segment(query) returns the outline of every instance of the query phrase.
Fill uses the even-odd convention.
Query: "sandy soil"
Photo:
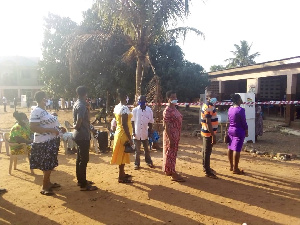
[[[0,196],[0,224],[113,224],[243,224],[300,224],[300,160],[280,161],[263,156],[257,156],[246,152],[242,153],[240,165],[247,173],[245,176],[232,174],[229,169],[226,153],[226,145],[222,143],[215,145],[211,158],[211,165],[217,172],[218,180],[206,178],[202,172],[201,139],[191,136],[191,130],[184,130],[180,144],[177,163],[177,169],[186,179],[186,183],[175,183],[161,173],[162,151],[151,151],[152,157],[156,166],[153,170],[147,167],[142,156],[142,167],[139,171],[133,170],[133,163],[126,166],[127,172],[133,175],[134,183],[129,185],[117,183],[118,168],[109,164],[111,153],[101,155],[90,152],[90,160],[87,170],[87,178],[95,182],[100,190],[92,192],[83,192],[76,186],[75,171],[75,165],[76,155],[65,156],[62,147],[59,154],[59,165],[52,174],[52,182],[60,183],[62,187],[55,190],[56,195],[49,197],[40,194],[42,175],[41,171],[36,170],[36,175],[31,175],[27,157],[20,156],[18,162],[18,170],[12,171],[12,176],[8,175],[9,156],[4,153],[4,145],[0,157],[0,188],[6,188],[8,192]],[[300,154],[299,137],[280,133],[272,122],[266,121],[266,131],[258,143],[250,146],[264,151],[285,152]],[[0,129],[10,128],[13,124],[12,113],[5,113],[0,112]],[[59,117],[61,122],[67,119],[71,122],[71,112],[60,112]]]

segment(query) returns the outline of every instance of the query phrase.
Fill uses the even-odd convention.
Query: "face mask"
[[[146,102],[144,101],[140,101],[137,103],[141,106],[145,106],[146,104]]]
[[[211,98],[210,101],[210,103],[215,104],[217,101],[217,99],[215,98]]]
[[[177,104],[178,100],[176,99],[177,100],[172,100],[171,103],[173,104]]]

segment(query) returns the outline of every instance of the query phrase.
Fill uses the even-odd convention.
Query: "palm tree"
[[[123,55],[123,61],[128,62],[134,59],[136,60],[136,97],[141,95],[141,84],[143,79],[145,67],[150,65],[154,74],[155,74],[155,69],[152,65],[148,53],[150,45],[155,43],[162,39],[167,39],[181,34],[185,35],[188,31],[192,31],[199,35],[204,37],[203,33],[196,29],[189,27],[180,27],[174,28],[176,25],[178,20],[184,20],[189,13],[189,0],[96,0],[99,12],[99,16],[107,21],[111,21],[113,30],[117,29],[122,31],[127,41],[129,48]],[[84,40],[77,42],[78,43],[83,44]],[[77,46],[76,49],[82,49],[82,47]],[[101,39],[98,43],[101,44]]]
[[[245,66],[251,65],[257,63],[253,60],[261,54],[259,52],[253,53],[255,54],[250,54],[250,50],[252,46],[252,43],[250,46],[247,41],[243,40],[241,41],[240,42],[240,46],[236,44],[234,45],[236,49],[235,51],[231,51],[234,55],[236,57],[227,59],[225,61],[229,62],[227,66],[227,68],[231,68]]]

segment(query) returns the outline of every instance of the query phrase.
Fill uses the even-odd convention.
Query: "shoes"
[[[98,187],[89,185],[88,184],[84,187],[82,187],[81,186],[80,191],[94,191],[98,189]]]
[[[207,173],[205,176],[209,178],[216,179],[218,179],[218,177],[213,173]]]
[[[244,170],[242,170],[238,168],[237,170],[233,170],[233,174],[241,175],[245,175],[245,174]]]
[[[96,184],[92,181],[87,181],[87,185],[91,185]],[[79,182],[78,181],[77,186],[81,186],[81,183]]]
[[[5,193],[8,191],[5,189],[0,189],[0,194]]]
[[[149,166],[147,167],[154,168],[154,165],[151,163],[146,164]]]
[[[128,183],[133,183],[133,180],[132,182],[131,177],[126,177],[126,176],[123,178],[119,178],[118,181],[119,183],[130,184]]]
[[[139,170],[140,168],[140,166],[136,165],[134,166],[134,170]]]

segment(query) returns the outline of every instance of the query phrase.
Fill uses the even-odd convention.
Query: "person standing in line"
[[[229,122],[228,135],[229,139],[228,148],[228,157],[230,164],[230,171],[233,171],[234,174],[243,175],[244,171],[239,169],[238,165],[240,159],[240,155],[245,137],[248,137],[248,126],[246,120],[245,109],[240,107],[240,106],[243,102],[239,94],[233,94],[232,97],[233,106],[230,107],[228,111],[228,118]]]
[[[135,164],[134,169],[137,170],[140,168],[140,153],[141,143],[143,143],[145,154],[145,160],[147,164],[150,168],[153,168],[153,163],[151,159],[148,143],[148,138],[151,137],[152,131],[152,124],[154,123],[153,114],[153,113],[150,107],[146,106],[146,97],[144,96],[140,96],[138,100],[138,102],[139,106],[135,107],[132,112],[133,116],[131,120],[133,129],[133,139],[135,146]]]
[[[4,108],[4,112],[7,112],[6,108],[7,102],[7,100],[5,96],[3,96],[2,100]]]
[[[119,173],[118,182],[126,184],[131,182],[132,184],[131,175],[125,173],[125,164],[130,164],[130,154],[125,152],[125,143],[129,142],[132,147],[133,143],[131,136],[132,134],[132,126],[131,122],[132,114],[129,109],[126,105],[126,94],[124,90],[118,90],[118,95],[120,102],[119,104],[115,106],[114,110],[114,114],[117,122],[117,126],[114,138],[113,152],[110,164],[114,164],[119,166]]]
[[[99,189],[95,186],[91,185],[95,183],[86,179],[86,172],[87,164],[89,160],[89,156],[90,140],[91,139],[90,132],[90,123],[89,112],[87,108],[86,102],[87,94],[87,88],[83,86],[78,86],[76,91],[78,98],[73,107],[73,111],[74,129],[75,129],[74,134],[74,139],[78,147],[77,149],[76,170],[76,176],[78,181],[78,185],[81,191],[93,191]]]
[[[37,103],[37,107],[32,110],[30,117],[30,130],[34,132],[34,140],[31,148],[30,165],[30,169],[39,169],[43,171],[43,183],[42,190],[39,192],[43,195],[54,195],[53,189],[61,186],[59,184],[50,182],[50,176],[53,169],[58,166],[58,161],[57,157],[60,144],[60,138],[58,137],[60,129],[59,124],[57,118],[50,114],[45,110],[46,106],[46,94],[42,91],[38,91],[35,95],[35,99]]]
[[[255,105],[255,114],[256,112],[255,119],[255,141],[258,141],[258,136],[262,136],[263,134],[263,124],[262,109],[260,105]]]
[[[14,105],[14,110],[16,113],[17,102],[17,98],[15,97],[13,101]]]
[[[163,124],[164,128],[163,137],[163,168],[162,166],[163,171],[167,176],[171,176],[173,181],[179,182],[183,182],[185,181],[182,176],[177,173],[175,169],[176,165],[176,161],[178,149],[180,138],[182,123],[182,117],[181,113],[177,110],[175,106],[176,106],[178,101],[177,99],[176,92],[172,91],[167,91],[166,96],[168,101],[168,105],[163,112]]]
[[[210,157],[212,152],[212,148],[215,143],[216,145],[216,134],[218,126],[218,119],[215,107],[217,100],[216,98],[212,98],[213,94],[209,91],[207,94],[207,102],[203,104],[201,111],[201,134],[203,138],[203,147],[202,151],[203,161],[203,171],[204,171],[206,175],[204,176],[215,179],[219,178],[215,175],[215,171],[211,169],[210,164]]]

